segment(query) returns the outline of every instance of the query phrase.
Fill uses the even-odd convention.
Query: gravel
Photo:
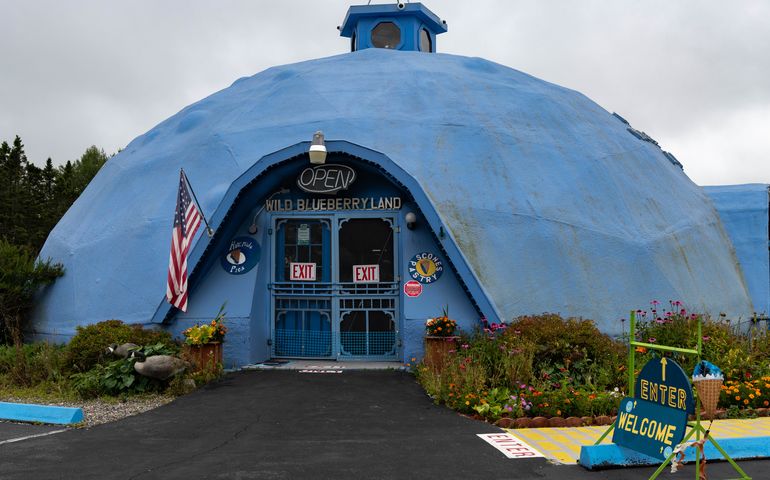
[[[124,399],[113,399],[109,400],[99,399],[87,400],[76,402],[61,401],[57,402],[39,402],[40,404],[83,408],[84,421],[76,426],[81,427],[89,427],[118,420],[154,409],[172,401],[176,397],[165,395],[145,395],[128,397]],[[1,401],[23,403],[32,403],[29,399],[9,398],[3,398]]]

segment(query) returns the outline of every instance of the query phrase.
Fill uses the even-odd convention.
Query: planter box
[[[216,369],[218,365],[223,363],[223,350],[221,342],[216,342],[200,345],[188,345],[188,350],[189,356],[197,371],[208,370],[212,370]]]
[[[449,355],[449,351],[457,349],[457,344],[458,336],[425,336],[425,353],[423,361],[428,366],[435,369],[440,368],[443,364],[445,358]]]

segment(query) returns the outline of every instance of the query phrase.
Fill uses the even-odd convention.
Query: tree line
[[[27,159],[21,138],[17,135],[12,142],[3,141],[0,145],[0,342],[20,345],[35,293],[40,287],[51,283],[65,272],[61,264],[53,264],[47,259],[36,259],[49,233],[108,159],[104,151],[94,146],[89,147],[79,159],[54,168],[52,160],[48,158],[43,168],[39,167]]]
[[[35,255],[39,252],[52,229],[108,159],[104,151],[94,146],[89,147],[79,159],[54,168],[52,160],[48,158],[44,167],[38,167],[27,159],[21,138],[17,135],[11,144],[5,141],[0,144],[0,236],[8,242],[26,249]]]

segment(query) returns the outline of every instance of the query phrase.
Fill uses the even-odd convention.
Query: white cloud
[[[770,128],[765,111],[770,100],[770,45],[770,2],[757,0],[729,3],[713,0],[596,0],[576,2],[572,0],[486,0],[482,1],[438,0],[423,2],[449,23],[449,32],[437,40],[439,51],[487,58],[586,94],[609,111],[616,111],[680,158],[695,182],[736,183],[750,181],[770,182],[770,168],[761,160],[770,158],[770,142],[761,132]],[[185,106],[231,84],[235,80],[272,66],[346,52],[349,44],[335,31],[351,2],[340,0],[310,0],[209,2],[193,0],[136,0],[128,2],[32,0],[28,1],[0,0],[3,22],[0,39],[0,140],[9,140],[17,133],[24,139],[30,159],[40,163],[50,156],[58,163],[78,157],[91,143],[113,152]]]
[[[667,143],[672,151],[684,165],[686,173],[698,183],[704,185],[717,185],[731,183],[770,183],[770,150],[767,145],[770,141],[770,103],[763,105],[758,105],[748,109],[735,111],[724,117],[714,117],[696,124],[682,134],[669,139]]]

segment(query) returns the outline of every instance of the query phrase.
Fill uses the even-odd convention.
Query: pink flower
[[[651,337],[648,339],[648,343],[654,343],[656,342],[656,338],[655,337]]]

